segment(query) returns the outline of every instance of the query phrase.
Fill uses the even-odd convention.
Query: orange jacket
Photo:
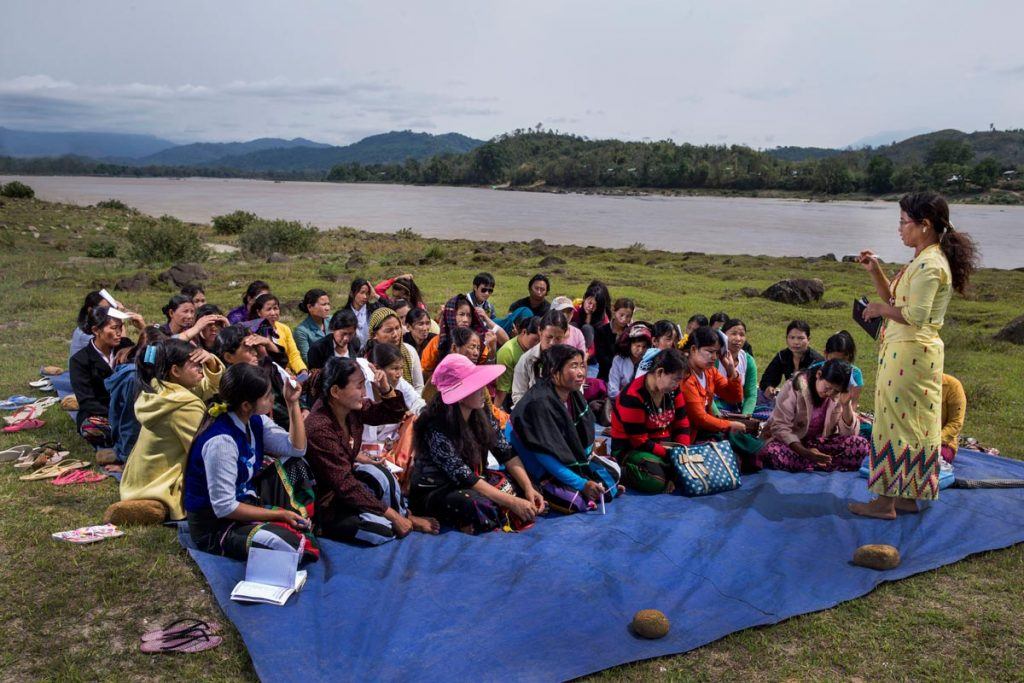
[[[727,379],[713,366],[705,371],[705,382],[703,386],[696,375],[692,373],[680,383],[680,390],[684,397],[689,421],[694,434],[698,432],[721,432],[729,429],[730,421],[712,415],[711,405],[716,395],[728,403],[741,403],[743,399],[743,378],[736,372],[732,379]]]

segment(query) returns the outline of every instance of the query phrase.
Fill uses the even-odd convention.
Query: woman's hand
[[[214,355],[202,349],[198,348],[190,352],[189,360],[201,366],[206,366],[209,370],[214,371],[218,368],[219,362]]]
[[[372,383],[376,386],[382,395],[386,395],[391,393],[393,389],[387,376],[384,371],[371,364],[373,375]]]
[[[547,507],[547,503],[541,494],[535,489],[531,487],[530,491],[527,492],[527,497],[531,502],[536,510],[537,514],[541,514]]]
[[[604,487],[596,482],[587,480],[581,492],[586,499],[593,501],[599,500],[605,493]]]
[[[861,251],[857,258],[857,262],[869,273],[881,273],[881,267],[879,263],[879,257],[870,250],[864,250],[866,251]]]
[[[140,314],[136,313],[130,313],[128,319],[131,323],[137,330],[141,332],[145,328],[146,324],[144,318]]]
[[[513,497],[508,506],[512,514],[524,522],[532,522],[536,517],[537,511],[535,505],[532,501],[518,497]]]
[[[862,313],[863,320],[868,321],[875,318],[883,317],[890,307],[886,304],[881,302],[870,302],[865,307]]]
[[[817,465],[827,466],[831,463],[832,457],[816,448],[808,448],[805,452],[805,457],[813,462]]]
[[[852,401],[852,393],[849,391],[844,391],[846,392],[839,393],[836,397],[837,402],[842,406],[845,407],[850,405]]]
[[[276,513],[274,521],[282,522],[298,529],[307,529],[311,526],[309,520],[292,511],[283,509],[279,509],[273,512]]]
[[[769,386],[763,392],[766,397],[770,399],[774,399],[778,392],[779,391],[777,387]]]
[[[289,373],[289,375],[293,381],[283,383],[283,394],[285,401],[288,406],[298,405],[302,392],[302,386],[297,382],[293,376]]]
[[[744,422],[738,421],[729,421],[729,431],[732,433],[743,433],[747,432],[747,426]]]
[[[497,338],[495,333],[492,329],[488,329],[484,337],[484,345],[489,348],[493,349],[496,343]]]
[[[736,363],[731,353],[726,349],[724,352],[719,354],[719,360],[723,367],[727,378],[732,378],[736,371]]]
[[[404,279],[413,280],[414,278],[413,274],[409,273],[405,273],[400,275],[395,279]]]

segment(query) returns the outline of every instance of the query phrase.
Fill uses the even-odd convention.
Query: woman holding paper
[[[939,334],[953,289],[962,293],[977,265],[977,250],[970,236],[953,229],[946,200],[934,192],[907,194],[900,201],[899,233],[904,245],[914,249],[914,259],[889,282],[874,252],[862,251],[858,260],[870,275],[882,301],[869,303],[863,311],[863,319],[884,318],[880,336],[879,365],[877,374],[868,489],[879,496],[869,503],[849,503],[850,510],[856,514],[888,520],[896,519],[897,512],[918,512],[917,500],[937,499],[941,440],[941,399],[944,347]]]
[[[274,402],[266,373],[249,364],[237,364],[226,370],[220,384],[220,394],[225,403],[212,405],[190,448],[184,478],[184,502],[191,538],[200,550],[244,561],[251,547],[300,552],[305,560],[317,560],[319,549],[311,530],[314,495],[310,484],[309,467],[302,458],[306,450],[306,436],[299,405],[300,389],[286,384],[285,397],[291,417],[289,431],[283,430],[267,416]],[[274,465],[264,466],[264,456],[273,453]]]

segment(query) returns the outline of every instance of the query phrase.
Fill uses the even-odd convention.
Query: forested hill
[[[996,187],[1019,192],[1024,130],[966,134],[953,131],[942,131],[881,148],[838,152],[820,158],[795,161],[743,146],[721,146],[678,144],[671,141],[627,142],[616,140],[594,140],[550,131],[526,130],[500,136],[466,154],[438,156],[424,163],[410,162],[400,165],[345,164],[334,167],[326,178],[332,181],[364,181],[439,184],[509,185],[515,187],[701,189],[742,191],[773,190],[833,194],[860,192],[879,194],[929,188],[958,192],[982,191]],[[1015,194],[1006,201],[1019,201]]]

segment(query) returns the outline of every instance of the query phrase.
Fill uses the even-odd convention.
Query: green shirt
[[[496,390],[511,394],[515,368],[520,358],[522,357],[526,350],[522,348],[517,336],[506,342],[498,351],[496,357],[496,364],[504,366],[506,370],[496,381]]]

